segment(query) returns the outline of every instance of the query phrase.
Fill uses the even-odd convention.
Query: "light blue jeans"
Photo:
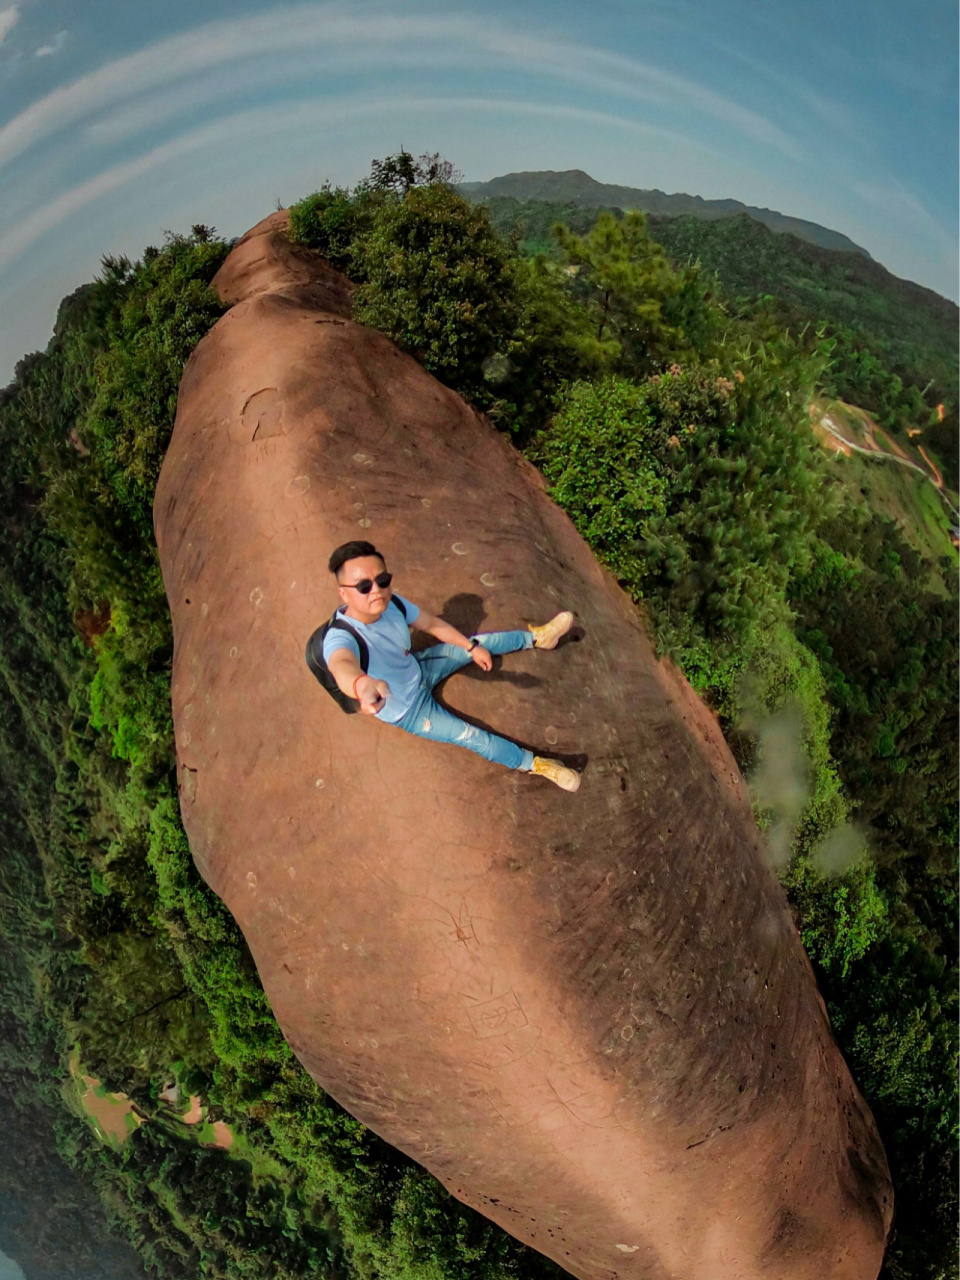
[[[528,771],[532,768],[534,757],[533,753],[504,738],[469,724],[437,703],[432,696],[433,688],[446,677],[472,663],[472,656],[462,648],[449,644],[438,644],[413,655],[421,669],[421,684],[414,702],[397,726],[412,734],[434,741],[454,744],[473,751],[486,759],[513,769]],[[492,654],[504,654],[534,647],[534,637],[529,630],[477,634],[474,638]]]

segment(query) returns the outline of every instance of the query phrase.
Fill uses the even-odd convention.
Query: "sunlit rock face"
[[[183,377],[177,422],[156,495],[155,527],[175,631],[173,698],[183,818],[199,869],[242,927],[281,1027],[310,1074],[358,1119],[431,1170],[452,1193],[581,1278],[875,1278],[893,1205],[886,1165],[874,1124],[838,1052],[785,899],[767,862],[738,771],[713,720],[675,668],[657,660],[634,608],[545,492],[536,472],[477,414],[383,336],[350,321],[350,285],[323,261],[286,243],[284,214],[274,214],[236,245],[215,283],[232,308],[197,348]],[[545,754],[587,759],[579,794],[336,708],[304,665],[304,642],[338,603],[325,563],[333,546],[359,536],[383,549],[400,593],[467,630],[512,628],[574,609],[582,635],[554,652],[509,655],[492,675],[456,674],[442,695],[453,708]]]

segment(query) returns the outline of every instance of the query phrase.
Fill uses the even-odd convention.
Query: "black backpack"
[[[342,610],[338,609],[333,616],[310,636],[306,648],[306,661],[310,670],[324,689],[345,713],[352,714],[359,712],[359,701],[342,692],[324,660],[322,649],[324,638],[330,628],[334,627],[346,631],[354,640],[358,647],[361,670],[366,674],[369,662],[369,649],[363,637],[342,615]],[[391,599],[406,620],[407,614],[404,603],[394,595]]]

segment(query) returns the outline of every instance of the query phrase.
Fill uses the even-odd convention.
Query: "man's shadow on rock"
[[[439,615],[466,636],[482,633],[484,621],[487,615],[483,598],[473,593],[459,593],[444,603]],[[493,655],[493,670],[489,673],[482,672],[472,662],[455,674],[471,679],[498,680],[524,689],[538,688],[545,683],[542,679],[529,673],[521,673],[504,670],[502,655]],[[433,690],[433,696],[439,704],[469,723],[488,732],[504,736],[538,755],[544,752],[543,746],[518,739],[506,726],[498,727],[451,707],[440,694],[446,683],[445,679]],[[585,754],[559,753],[551,750],[550,757],[581,771],[589,761]],[[567,643],[579,641],[585,633],[581,627],[575,626],[558,644],[557,649]],[[431,646],[419,641],[413,646],[418,652]],[[513,629],[525,629],[521,626]]]
[[[483,598],[471,593],[460,593],[450,598],[444,605],[440,615],[467,636],[480,632],[484,621],[487,615]],[[557,651],[572,643],[577,643],[586,636],[585,629],[576,621],[569,631],[560,639],[556,647]],[[512,629],[525,630],[524,624]]]
[[[470,636],[483,631],[483,623],[487,615],[483,598],[473,593],[459,593],[444,603],[439,615],[465,635]],[[492,655],[493,667],[490,673],[483,672],[471,662],[456,674],[469,679],[501,681],[522,688],[538,688],[544,681],[530,673],[515,672],[503,669],[503,655]],[[523,630],[522,626],[513,629]]]

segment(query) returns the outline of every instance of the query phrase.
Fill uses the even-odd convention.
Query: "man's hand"
[[[377,714],[385,704],[385,700],[390,693],[390,688],[386,681],[375,679],[369,676],[364,676],[356,682],[355,689],[360,705],[361,712],[367,714]]]
[[[472,651],[470,655],[474,663],[480,667],[484,671],[489,672],[492,668],[492,656],[483,646],[478,644]]]

